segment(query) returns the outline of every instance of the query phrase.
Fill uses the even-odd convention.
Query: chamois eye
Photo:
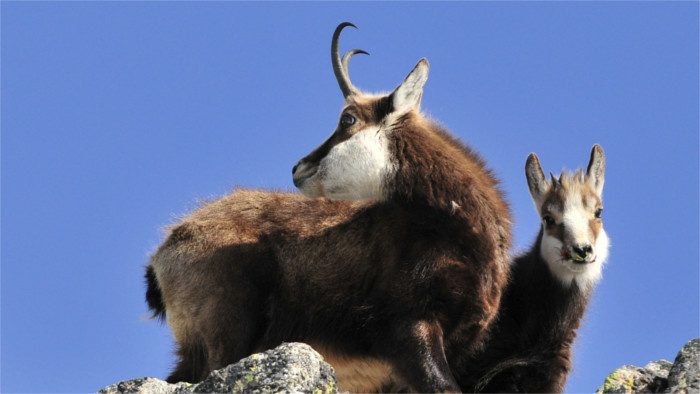
[[[545,215],[543,218],[543,220],[546,226],[552,226],[555,224],[555,220],[549,215]]]
[[[597,208],[599,209],[596,209],[594,214],[595,216],[595,218],[601,218],[603,210],[602,208]]]
[[[340,122],[341,126],[345,127],[349,127],[355,124],[356,120],[356,119],[353,115],[347,114],[343,114],[341,117]]]

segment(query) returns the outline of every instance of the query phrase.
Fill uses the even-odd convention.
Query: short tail
[[[166,310],[161,291],[152,265],[148,265],[146,268],[146,272],[145,276],[147,288],[146,293],[146,299],[149,309],[153,311],[152,318],[157,318],[162,322],[166,316]]]

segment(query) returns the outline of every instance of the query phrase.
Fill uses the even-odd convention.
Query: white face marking
[[[384,199],[388,197],[386,182],[396,172],[397,166],[390,156],[387,135],[388,126],[401,116],[413,110],[419,110],[424,85],[428,76],[429,65],[426,59],[421,59],[401,84],[391,93],[393,109],[390,114],[384,114],[382,119],[375,119],[367,123],[379,122],[379,125],[370,126],[355,132],[350,138],[333,146],[324,157],[313,163],[308,163],[303,160],[298,163],[293,175],[295,185],[307,197],[324,197],[353,200]],[[375,104],[379,96],[362,93],[358,91],[346,97],[343,114],[353,105],[363,106]],[[339,127],[343,127],[342,117]],[[351,123],[345,127],[352,127]]]
[[[584,187],[580,185],[572,185],[561,212],[550,207],[549,211],[555,218],[557,223],[563,225],[562,240],[550,235],[544,232],[540,248],[541,255],[548,264],[551,271],[566,287],[575,282],[583,289],[589,289],[602,277],[602,266],[608,256],[609,240],[605,231],[601,229],[596,240],[589,224],[590,220],[594,220],[592,212],[584,207],[579,191]],[[591,251],[584,257],[578,257],[574,249],[576,247],[591,246]]]
[[[565,230],[565,235],[569,249],[575,245],[591,245],[594,243],[593,236],[590,232],[589,224],[590,214],[584,207],[582,203],[582,199],[577,195],[573,195],[566,199],[562,214],[562,220]]]
[[[359,131],[348,139],[334,146],[323,159],[321,159],[315,173],[304,182],[300,189],[302,193],[310,197],[325,196],[331,198],[357,200],[386,198],[385,182],[396,171],[396,167],[390,156],[387,138],[384,131],[378,126],[371,126]]]
[[[563,259],[561,252],[563,245],[558,239],[544,234],[541,245],[541,254],[543,258],[548,264],[551,271],[558,280],[563,284],[568,287],[575,281],[581,289],[589,289],[598,282],[602,275],[602,266],[608,256],[609,239],[604,230],[601,230],[594,248],[595,260],[591,262],[583,264]]]

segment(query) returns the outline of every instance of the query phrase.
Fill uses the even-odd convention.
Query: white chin
[[[567,269],[576,275],[585,275],[586,273],[597,269],[595,262],[588,262],[582,263],[576,262],[569,260],[565,261],[564,260],[564,264]]]
[[[602,271],[600,260],[600,255],[594,263],[576,263],[570,260],[563,260],[560,252],[563,245],[557,240],[551,237],[545,237],[542,242],[541,249],[541,255],[548,264],[553,276],[560,281],[563,285],[569,287],[574,281],[581,287],[588,288],[596,283],[600,278]]]
[[[316,180],[315,176],[306,179],[300,186],[297,186],[298,190],[305,196],[311,198],[315,198],[324,197],[325,195],[322,185]]]
[[[568,260],[560,263],[558,269],[554,270],[555,274],[562,283],[566,285],[571,285],[571,283],[576,282],[580,288],[588,288],[592,286],[600,279],[602,271],[601,268],[601,264],[596,262],[590,263],[578,263]]]

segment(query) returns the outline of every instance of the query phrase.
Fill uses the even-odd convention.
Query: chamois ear
[[[422,58],[401,84],[390,95],[392,102],[394,113],[401,115],[409,112],[414,109],[419,109],[424,85],[428,78],[429,65],[427,59]]]
[[[599,196],[602,195],[602,191],[604,183],[605,163],[605,158],[603,150],[601,146],[597,144],[595,144],[592,149],[589,163],[587,168],[586,177],[585,175],[586,180]]]
[[[540,206],[548,187],[547,181],[543,172],[538,158],[535,153],[531,153],[527,159],[525,169],[528,186],[532,197],[538,209]]]

